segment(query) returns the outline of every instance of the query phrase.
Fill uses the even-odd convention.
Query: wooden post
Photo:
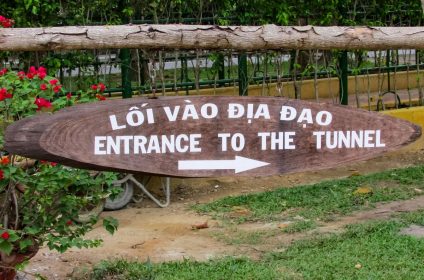
[[[41,51],[65,49],[120,49],[124,48],[161,49],[219,50],[228,49],[236,51],[272,50],[291,49],[305,50],[312,49],[329,50],[333,49],[350,50],[365,49],[369,50],[386,49],[424,49],[424,27],[420,26],[412,27],[358,27],[336,26],[278,26],[274,25],[254,26],[222,26],[200,25],[178,25],[128,25],[106,26],[81,26],[30,28],[6,28],[0,29],[0,51]]]
[[[121,49],[120,51],[121,63],[121,72],[122,86],[123,90],[122,95],[123,98],[131,98],[132,96],[132,91],[130,75],[130,69],[131,57],[130,50],[128,49]]]
[[[348,105],[348,52],[343,50],[340,54],[339,59],[340,71],[341,71],[339,79],[339,85],[340,92],[339,90],[340,99],[340,103],[343,105]]]
[[[247,56],[245,53],[242,53],[238,54],[238,74],[239,96],[247,96],[248,94],[248,79],[247,74],[248,76],[247,69]]]

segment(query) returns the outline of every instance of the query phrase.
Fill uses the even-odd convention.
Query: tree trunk
[[[141,48],[147,49],[229,49],[243,51],[287,49],[342,49],[346,50],[361,49],[375,50],[380,49],[419,49],[424,48],[424,27],[345,27],[333,26],[329,27],[307,26],[278,26],[274,25],[254,26],[219,26],[197,25],[138,25],[67,27],[33,28],[6,28],[0,29],[0,51],[27,51],[69,49]]]

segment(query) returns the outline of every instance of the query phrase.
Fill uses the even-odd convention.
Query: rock
[[[362,267],[363,266],[359,263],[358,262],[355,266],[356,269],[361,269]]]

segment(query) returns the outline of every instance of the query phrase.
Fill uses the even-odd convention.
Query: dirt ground
[[[402,149],[375,159],[331,169],[270,177],[252,178],[221,178],[205,180],[187,179],[172,182],[172,204],[166,208],[159,208],[147,200],[132,205],[127,209],[111,212],[106,212],[102,215],[111,215],[118,219],[120,223],[119,229],[115,235],[111,236],[100,226],[87,235],[92,238],[100,237],[104,240],[104,244],[98,248],[87,250],[72,249],[63,254],[43,248],[39,252],[31,261],[26,270],[30,273],[40,273],[48,279],[69,279],[72,274],[81,273],[83,268],[95,264],[103,259],[116,258],[123,258],[142,261],[150,260],[156,262],[160,262],[188,258],[200,260],[229,255],[248,255],[254,258],[267,250],[266,246],[245,248],[245,250],[219,242],[212,234],[223,229],[221,224],[210,217],[199,215],[188,209],[193,203],[201,203],[211,201],[221,197],[245,193],[260,192],[283,186],[288,187],[295,185],[317,182],[326,179],[345,177],[354,173],[365,174],[388,169],[402,167],[424,163],[424,138],[420,138],[418,141]],[[424,208],[424,196],[408,201],[380,204],[374,209],[349,216],[320,226],[316,231],[324,233],[337,231],[347,224],[369,219],[386,218],[394,212],[398,212]],[[278,242],[289,242],[301,238],[310,232],[278,236]],[[277,228],[277,224],[243,224],[243,230],[263,228]],[[209,229],[193,230],[191,226],[208,221]]]

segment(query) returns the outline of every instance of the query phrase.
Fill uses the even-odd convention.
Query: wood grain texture
[[[241,98],[208,96],[210,97],[166,97],[157,99],[137,98],[122,100],[113,100],[75,106],[60,111],[54,114],[41,114],[17,122],[7,127],[5,149],[11,153],[33,158],[53,161],[76,167],[100,170],[114,170],[131,173],[144,173],[183,177],[248,176],[269,175],[326,168],[358,160],[368,159],[410,143],[421,135],[420,128],[408,122],[376,113],[341,106],[324,104],[281,98],[251,97]],[[201,147],[201,152],[147,153],[134,154],[135,147],[130,143],[129,154],[125,154],[121,144],[121,155],[113,154],[95,155],[94,140],[96,136],[112,136],[115,140],[118,135],[135,136],[143,136],[149,139],[154,135],[180,135],[201,134],[198,147]],[[381,135],[380,143],[385,143],[385,147],[360,148],[325,148],[317,149],[317,137],[312,135],[314,131],[353,131],[367,130],[380,131]],[[179,170],[178,161],[197,160],[233,160],[237,156],[248,158],[269,163],[268,165],[237,173],[232,169],[190,170]],[[294,149],[278,149],[272,150],[270,141],[266,142],[266,150],[262,149],[262,138],[257,136],[259,132],[289,132],[297,133],[293,138]],[[245,147],[240,151],[233,151],[229,140],[227,152],[222,150],[222,138],[217,137],[218,133],[239,133],[245,136]],[[145,122],[138,126],[129,126],[125,121],[127,113],[139,110],[146,117],[148,108],[154,113],[154,124]],[[256,119],[247,117],[248,106],[258,109],[259,104],[265,104],[269,112],[270,120],[260,116]],[[218,110],[215,118],[201,118],[201,106],[205,104],[215,104]],[[282,105],[297,109],[297,117],[292,121],[280,120]],[[229,104],[238,103],[247,110],[241,118],[229,118]],[[328,125],[321,125],[316,122],[316,114],[321,111],[329,111],[332,116],[332,122]],[[200,119],[189,118],[182,120],[184,109],[189,105],[196,109]],[[314,124],[310,124],[305,121],[297,122],[304,108],[311,110]],[[175,121],[170,121],[163,107],[169,107],[172,113],[176,106],[181,106]],[[126,124],[127,128],[113,130],[110,120],[110,115],[115,115],[119,126]],[[207,109],[205,113],[212,114]]]
[[[424,49],[424,27],[365,27],[331,26],[327,27],[317,26],[278,26],[274,25],[252,26],[225,26],[172,24],[170,25],[129,25],[107,26],[76,26],[33,28],[6,28],[0,29],[0,51],[36,51],[84,49],[127,48],[158,49],[218,49],[223,50],[228,49],[246,51],[289,49],[342,49],[346,50],[363,49],[373,50],[382,49]]]

